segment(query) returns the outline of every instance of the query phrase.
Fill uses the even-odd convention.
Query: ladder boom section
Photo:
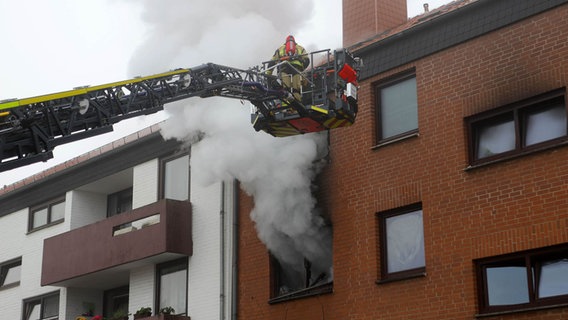
[[[255,108],[251,120],[254,129],[279,137],[315,132],[349,126],[354,123],[357,112],[357,86],[358,72],[362,62],[344,50],[335,51],[321,50],[309,54],[313,67],[303,71],[296,70],[301,76],[302,88],[300,94],[292,95],[291,88],[285,86],[280,76],[274,75],[269,70],[279,70],[288,60],[275,65],[265,64],[245,70],[211,63],[204,64],[188,69],[178,69],[154,75],[94,86],[77,87],[72,90],[29,98],[0,101],[0,171],[8,170],[35,162],[44,161],[53,157],[52,152],[55,146],[112,131],[114,124],[123,120],[160,111],[165,104],[193,97],[206,98],[216,96],[249,101]]]
[[[201,97],[221,96],[230,98],[259,101],[278,98],[279,91],[270,92],[260,83],[266,83],[269,76],[255,69],[243,70],[209,63],[190,69],[179,69],[155,75],[95,86],[78,87],[68,91],[17,100],[0,101],[0,172],[39,161],[45,161],[52,157],[52,151],[55,146],[112,131],[112,125],[125,119],[153,113],[162,110],[164,105],[168,103],[196,96]]]

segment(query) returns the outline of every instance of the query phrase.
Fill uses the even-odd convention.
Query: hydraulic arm
[[[304,84],[301,99],[294,98],[279,82],[278,77],[267,73],[268,64],[247,70],[243,70],[210,63],[188,69],[178,69],[164,73],[96,86],[79,87],[69,91],[16,100],[0,101],[0,172],[39,161],[45,161],[53,156],[52,151],[55,146],[112,131],[113,124],[125,119],[160,111],[168,103],[196,96],[204,98],[214,96],[219,96],[250,101],[256,107],[251,117],[254,128],[258,131],[262,130],[275,136],[286,136],[330,129],[350,125],[354,122],[357,110],[356,90],[359,61],[343,50],[332,53],[328,50],[310,53],[312,63],[316,58],[321,60],[317,66],[301,73]]]

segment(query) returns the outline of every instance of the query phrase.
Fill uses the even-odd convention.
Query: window
[[[129,293],[129,286],[120,287],[104,291],[103,296],[104,301],[103,310],[104,310],[103,315],[107,318],[111,318],[113,315],[123,313],[128,315]]]
[[[189,158],[188,153],[180,156],[168,158],[162,161],[162,169],[161,173],[162,179],[162,197],[167,199],[182,200],[189,200],[189,174],[190,170],[189,163]]]
[[[187,286],[188,258],[183,258],[181,259],[164,263],[157,266],[157,284],[156,288],[157,292],[156,310],[170,306],[175,310],[175,314],[187,314]]]
[[[384,212],[378,214],[379,219],[381,270],[381,278],[380,282],[402,279],[424,275],[425,269],[425,258],[423,224],[423,217],[421,204],[415,204],[409,206]]]
[[[5,262],[0,264],[0,290],[17,286],[20,284],[21,272],[22,259],[18,258],[10,261]]]
[[[475,261],[478,284],[479,302],[480,313],[486,313],[512,311],[563,304],[568,304],[568,245],[550,247],[495,257],[486,258]]]
[[[107,217],[109,217],[128,211],[132,210],[133,191],[132,187],[121,191],[108,195],[107,200]]]
[[[376,120],[376,130],[377,142],[380,144],[384,142],[393,141],[418,133],[417,93],[416,78],[414,72],[402,74],[387,80],[377,85],[376,90]]]
[[[30,209],[29,224],[29,231],[60,222],[64,221],[65,207],[65,197],[60,197],[38,206],[33,207]]]
[[[332,275],[330,274],[331,266],[326,263],[323,265],[317,265],[305,258],[289,259],[291,261],[280,261],[271,253],[270,258],[271,282],[271,298],[270,302],[272,303],[309,296],[332,292]]]
[[[24,307],[22,320],[54,320],[58,319],[59,311],[59,292],[49,294],[25,300],[23,306]]]
[[[470,117],[466,119],[469,135],[470,164],[475,165],[513,157],[560,144],[566,142],[568,137],[565,95],[564,90],[559,90],[536,97]]]

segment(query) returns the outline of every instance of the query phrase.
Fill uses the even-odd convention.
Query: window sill
[[[321,285],[308,288],[289,293],[272,298],[268,302],[270,304],[274,304],[298,299],[305,298],[313,296],[318,296],[324,294],[328,294],[333,292],[333,282],[329,282],[331,283],[326,283]]]
[[[377,280],[374,282],[379,285],[394,282],[402,281],[411,279],[420,278],[426,277],[426,272],[419,272],[421,273],[409,274],[401,276],[388,278]]]
[[[64,219],[60,219],[53,222],[37,227],[28,231],[27,234],[30,234],[40,230],[42,230],[50,227],[64,222]]]
[[[504,311],[492,312],[476,314],[475,317],[478,318],[492,317],[497,316],[513,314],[527,312],[539,311],[542,310],[558,308],[563,308],[568,307],[568,303],[563,303],[565,304],[558,304],[546,306],[532,307],[513,310]]]
[[[18,282],[11,283],[7,285],[1,286],[0,287],[0,291],[6,290],[11,288],[18,287],[20,285],[20,281],[16,281]]]
[[[371,150],[375,150],[389,145],[415,137],[419,137],[419,132],[416,130],[393,138],[391,139],[381,141],[371,148]]]
[[[531,149],[523,152],[513,154],[513,155],[504,156],[493,160],[483,161],[479,163],[475,163],[470,165],[463,170],[468,171],[492,165],[498,163],[510,161],[519,158],[531,155],[532,154],[543,152],[568,145],[568,140],[567,140],[560,143],[552,145],[547,145],[542,147],[536,148]]]

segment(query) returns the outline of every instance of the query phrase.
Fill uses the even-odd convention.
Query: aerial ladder
[[[113,131],[113,124],[129,118],[150,114],[163,110],[165,104],[193,97],[206,98],[216,96],[245,100],[251,102],[251,123],[256,131],[263,131],[276,137],[284,137],[350,126],[354,123],[357,112],[357,82],[361,61],[344,49],[332,51],[324,50],[309,53],[313,66],[301,73],[303,84],[300,99],[292,95],[280,82],[278,76],[266,71],[289,62],[285,61],[277,62],[267,61],[261,65],[245,70],[209,63],[186,69],[178,69],[158,74],[95,86],[76,87],[72,90],[28,98],[0,101],[0,172],[52,158],[55,146]]]

